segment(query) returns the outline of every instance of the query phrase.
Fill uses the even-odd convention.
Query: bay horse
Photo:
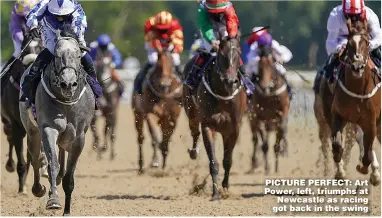
[[[70,215],[72,194],[74,187],[74,172],[80,156],[85,144],[85,136],[94,114],[95,97],[87,81],[88,74],[83,69],[81,65],[81,60],[82,52],[91,50],[80,45],[77,35],[72,30],[70,24],[63,27],[62,32],[57,33],[57,39],[54,51],[54,60],[43,70],[36,94],[36,104],[37,122],[33,116],[31,110],[25,102],[20,102],[20,116],[27,133],[28,139],[32,142],[28,144],[28,150],[32,158],[31,162],[34,170],[34,183],[32,189],[32,193],[37,197],[45,196],[46,190],[45,186],[40,183],[39,161],[41,140],[44,147],[44,151],[48,160],[49,165],[48,169],[50,186],[48,200],[46,204],[46,209],[61,209],[61,205],[57,187],[62,180],[62,186],[65,193],[65,200],[64,215]],[[65,164],[65,151],[68,152],[68,158]],[[30,68],[25,71],[22,81]],[[59,157],[57,157],[57,147],[59,151]],[[66,166],[66,173],[63,172]]]
[[[379,185],[380,181],[379,164],[373,146],[374,139],[377,135],[380,141],[381,95],[380,89],[381,83],[381,79],[379,74],[373,72],[373,63],[370,57],[368,49],[370,30],[366,19],[353,23],[348,19],[346,23],[349,34],[345,52],[345,58],[341,60],[344,68],[343,72],[338,77],[336,86],[333,91],[333,102],[331,106],[331,125],[333,141],[332,140],[333,158],[336,163],[337,169],[336,178],[343,179],[346,174],[342,166],[342,158],[343,148],[342,143],[344,126],[348,123],[353,123],[358,125],[362,129],[364,150],[361,163],[356,166],[357,171],[362,174],[368,174],[368,168],[371,163],[372,172],[370,176],[370,181],[374,186]]]
[[[262,48],[259,48],[259,56],[260,58],[258,66],[259,67],[258,74],[254,75],[255,87],[255,91],[249,104],[249,115],[250,125],[252,133],[254,150],[253,149],[251,173],[259,165],[256,153],[260,135],[262,142],[262,148],[265,164],[265,173],[269,175],[268,150],[269,132],[272,130],[276,130],[276,141],[274,146],[275,160],[275,172],[279,172],[279,155],[287,153],[288,144],[287,137],[288,117],[290,106],[290,99],[288,94],[286,81],[276,69],[273,52],[271,47],[266,47]]]
[[[182,105],[182,83],[180,78],[174,73],[172,56],[170,51],[165,46],[163,51],[158,51],[158,61],[154,69],[149,71],[146,76],[145,83],[142,96],[134,92],[132,96],[132,106],[134,113],[135,121],[135,125],[137,133],[137,138],[139,149],[139,168],[138,173],[140,174],[144,172],[144,163],[142,146],[144,141],[143,128],[144,119],[146,120],[152,139],[152,145],[154,150],[151,167],[158,167],[159,165],[157,151],[158,146],[162,153],[163,159],[162,168],[165,169],[167,158],[169,141],[175,129]],[[162,129],[162,134],[158,131]]]
[[[13,159],[13,148],[15,148],[17,159],[17,172],[19,179],[19,187],[18,192],[26,194],[26,187],[25,183],[29,169],[31,157],[27,151],[27,162],[25,161],[24,154],[23,138],[26,136],[26,132],[23,126],[20,118],[19,105],[20,81],[22,75],[25,69],[33,63],[41,49],[42,49],[41,40],[37,39],[32,41],[25,49],[20,58],[15,60],[8,73],[2,78],[1,91],[1,119],[3,124],[3,128],[9,144],[9,152],[7,161],[5,167],[8,172],[15,172],[15,163]],[[47,177],[47,163],[43,155],[41,158],[41,172],[43,176]],[[27,29],[24,32],[24,39],[21,47],[24,48],[30,39],[27,33]]]
[[[212,201],[217,200],[221,197],[218,187],[218,179],[219,165],[215,153],[215,145],[213,135],[214,131],[218,132],[222,135],[224,147],[224,155],[223,164],[225,172],[222,184],[223,190],[223,197],[228,196],[229,180],[230,171],[232,164],[232,156],[239,134],[242,118],[246,109],[246,95],[238,71],[240,64],[241,49],[238,38],[234,38],[222,37],[216,57],[212,56],[206,65],[206,69],[201,69],[203,74],[202,79],[202,83],[198,88],[195,96],[191,96],[191,91],[188,89],[184,96],[185,110],[189,118],[190,126],[194,140],[194,146],[196,145],[195,137],[199,135],[199,121],[201,126],[203,140],[209,161],[210,174],[212,178],[213,186]],[[192,59],[184,69],[185,73],[189,72],[192,63]],[[191,159],[197,155],[197,154],[195,147],[190,152]],[[196,105],[190,110],[192,98],[195,98]]]
[[[110,51],[105,54],[101,54],[96,56],[95,65],[97,74],[97,78],[101,85],[103,89],[103,93],[99,100],[100,107],[102,114],[105,119],[104,140],[103,147],[99,147],[99,138],[96,125],[97,117],[97,113],[94,117],[91,123],[91,129],[93,133],[93,147],[98,153],[98,157],[101,158],[101,153],[107,149],[108,139],[110,139],[111,144],[110,155],[110,159],[113,160],[115,156],[115,148],[114,148],[116,137],[115,133],[117,117],[117,112],[119,104],[120,96],[118,85],[114,80],[112,75],[114,70],[111,66],[112,62],[112,57]]]

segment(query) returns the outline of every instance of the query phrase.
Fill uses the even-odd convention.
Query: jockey
[[[198,32],[194,34],[194,41],[191,47],[190,52],[189,58],[191,59],[192,58],[197,54],[197,50],[202,46],[203,41],[199,32],[198,30]]]
[[[111,67],[114,68],[112,69],[121,67],[122,63],[122,57],[119,51],[111,41],[111,39],[109,35],[105,34],[102,34],[97,37],[97,41],[95,41],[90,43],[90,49],[91,47],[90,56],[92,57],[93,61],[95,61],[97,57],[97,55],[101,55],[101,56],[109,54],[111,55],[112,59]],[[118,84],[120,91],[121,95],[124,91],[124,86],[119,77],[117,73],[113,70],[112,73],[112,79]]]
[[[26,20],[25,16],[32,8],[37,2],[37,0],[16,0],[15,4],[12,10],[9,24],[9,28],[14,47],[14,51],[11,57],[5,64],[3,70],[11,63],[13,62],[20,53],[22,49],[22,43],[24,39],[24,35],[26,34],[27,30],[26,24]],[[5,87],[5,82],[9,76],[3,75],[1,79],[1,87]]]
[[[10,63],[15,60],[15,59],[20,53],[22,49],[22,43],[24,39],[24,36],[27,30],[26,25],[26,19],[25,17],[36,3],[37,3],[37,0],[16,0],[16,2],[12,10],[9,24],[9,28],[13,42],[14,47],[14,51],[12,56],[7,62],[4,66],[6,66]]]
[[[172,49],[172,56],[175,67],[175,71],[179,76],[181,75],[180,64],[180,54],[183,50],[183,29],[180,23],[177,19],[173,18],[172,14],[166,11],[161,11],[155,16],[149,18],[146,22],[144,27],[145,41],[145,47],[148,53],[148,61],[137,76],[135,82],[134,86],[134,90],[141,94],[142,94],[142,84],[147,73],[150,68],[155,65],[158,59],[158,55],[157,50],[162,50],[163,44],[162,46],[161,40],[169,40],[171,44],[168,49]]]
[[[71,25],[74,31],[77,35],[82,46],[86,46],[84,35],[87,25],[86,17],[81,5],[77,1],[69,0],[40,0],[27,15],[27,25],[30,29],[31,35],[36,38],[39,37],[40,33],[37,27],[38,27],[39,21],[43,28],[43,34],[42,36],[45,49],[40,52],[23,82],[21,89],[24,93],[20,100],[24,102],[27,98],[30,103],[34,104],[35,100],[35,93],[41,77],[42,71],[54,58],[54,50],[56,38],[56,34],[59,29],[66,25]],[[94,65],[91,57],[87,52],[83,52],[81,60],[84,70],[88,73],[87,80],[96,98],[98,98],[102,93],[102,89],[97,80]]]
[[[203,47],[209,51],[211,48],[218,49],[220,44],[219,37],[219,30],[223,29],[228,36],[233,38],[237,37],[239,25],[239,20],[237,16],[232,3],[228,0],[205,0],[200,3],[198,10],[198,25],[201,31],[203,39]],[[200,79],[200,70],[210,57],[207,55],[199,54],[195,61],[194,65],[188,75],[184,83],[186,85],[192,90],[198,86]],[[241,59],[241,65],[239,69],[245,77],[246,75]]]
[[[346,46],[347,42],[348,29],[345,21],[349,18],[353,21],[352,22],[361,20],[365,18],[368,22],[370,30],[370,37],[369,50],[371,53],[372,59],[378,59],[380,63],[381,55],[381,29],[378,17],[369,7],[365,6],[364,0],[342,0],[342,5],[337,6],[332,10],[330,14],[327,22],[327,26],[328,34],[326,42],[326,48],[329,58],[325,67],[324,66],[325,77],[328,79],[329,83],[333,83],[333,71],[336,70],[339,63],[339,58],[342,54]]]
[[[248,64],[247,67],[247,71],[251,76],[253,82],[253,75],[258,75],[258,62],[260,59],[259,55],[259,51],[263,48],[268,46],[272,47],[273,51],[273,55],[276,61],[275,66],[278,72],[282,75],[286,82],[289,94],[292,95],[292,91],[291,87],[288,83],[285,76],[286,70],[282,64],[290,61],[293,56],[290,50],[284,46],[279,44],[276,40],[272,39],[271,35],[266,29],[260,30],[264,27],[257,27],[253,28],[251,37],[247,39],[246,43],[250,46],[250,50],[247,55]]]

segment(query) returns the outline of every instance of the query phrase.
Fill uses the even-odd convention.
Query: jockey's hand
[[[346,47],[346,44],[344,44],[338,47],[337,48],[337,53],[340,57],[341,56]]]
[[[217,50],[218,50],[220,43],[220,41],[218,40],[212,40],[211,43],[212,47]]]
[[[183,47],[180,45],[175,45],[173,51],[174,53],[178,53],[179,54],[183,51]]]
[[[113,61],[110,65],[111,68],[114,69],[116,68],[116,65]]]
[[[40,32],[38,28],[36,27],[32,27],[30,30],[30,36],[32,36],[34,38],[39,38],[41,33]]]

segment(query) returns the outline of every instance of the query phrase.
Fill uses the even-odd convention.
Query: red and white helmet
[[[360,14],[364,13],[365,7],[364,0],[342,0],[342,9],[344,14],[347,15],[345,14],[353,15]]]

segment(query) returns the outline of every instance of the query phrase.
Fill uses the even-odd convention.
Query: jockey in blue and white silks
[[[80,45],[86,46],[84,35],[87,25],[86,16],[80,4],[74,0],[40,0],[27,15],[27,24],[33,37],[38,37],[40,33],[37,25],[42,25],[42,38],[45,49],[39,54],[36,60],[33,64],[28,74],[25,78],[21,87],[23,94],[20,101],[25,101],[27,97],[30,103],[34,104],[35,100],[35,93],[40,80],[42,71],[54,58],[54,49],[57,38],[56,34],[65,26],[71,26],[73,31],[76,33]],[[102,89],[96,78],[95,68],[91,57],[87,52],[83,52],[81,59],[81,63],[84,69],[89,75],[87,80],[92,89],[95,96],[97,99],[102,93]]]

